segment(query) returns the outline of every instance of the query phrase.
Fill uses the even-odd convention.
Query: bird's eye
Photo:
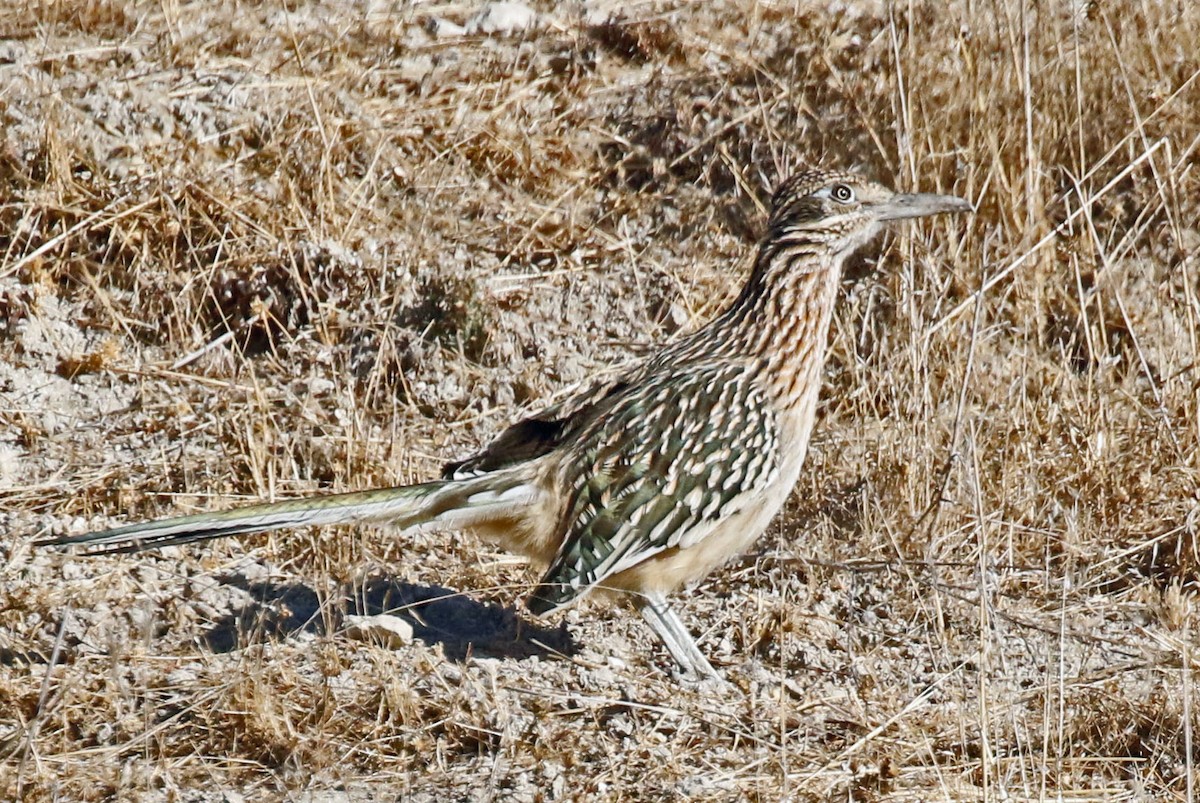
[[[853,201],[855,196],[853,189],[845,184],[837,184],[832,187],[830,191],[830,196],[836,201],[840,203],[849,203]]]

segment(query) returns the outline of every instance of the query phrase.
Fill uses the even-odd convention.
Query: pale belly
[[[687,548],[673,548],[653,556],[627,570],[607,579],[604,584],[607,588],[633,592],[655,592],[670,593],[700,580],[716,568],[732,560],[749,549],[762,533],[781,507],[791,488],[790,484],[784,491],[769,495],[760,503],[729,517],[709,536]]]

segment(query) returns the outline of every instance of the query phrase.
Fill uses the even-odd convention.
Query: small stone
[[[462,37],[467,34],[467,29],[463,26],[446,19],[435,17],[428,22],[428,27],[430,32],[435,38],[442,39]]]
[[[391,650],[411,644],[413,639],[413,628],[408,622],[396,616],[388,614],[380,614],[371,616],[347,615],[346,619],[346,636],[359,641],[371,641]]]
[[[521,32],[535,27],[537,22],[537,13],[527,5],[519,2],[495,2],[487,5],[467,22],[466,29],[469,34],[498,34],[507,35]]]

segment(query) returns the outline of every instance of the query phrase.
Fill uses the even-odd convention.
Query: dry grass
[[[1197,755],[1196,668],[1200,439],[1200,59],[1200,14],[1191,3],[757,3],[642,5],[613,18],[542,5],[539,27],[526,33],[437,37],[440,22],[468,23],[474,4],[255,4],[36,1],[0,18],[0,721],[0,798],[71,799],[304,799],[1192,799]],[[980,204],[973,220],[937,220],[891,240],[847,275],[816,443],[789,513],[745,560],[716,574],[688,599],[687,620],[738,691],[719,697],[672,683],[664,656],[629,611],[584,607],[542,630],[512,608],[533,570],[452,535],[398,540],[379,530],[321,530],[92,562],[30,551],[33,536],[271,496],[411,481],[479,444],[533,403],[710,315],[736,286],[771,184],[800,160],[859,169],[901,187],[963,193]],[[345,637],[342,613],[400,605],[423,625],[413,646],[391,650]]]

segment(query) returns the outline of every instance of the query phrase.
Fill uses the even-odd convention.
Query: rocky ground
[[[1197,527],[1200,523],[1200,172],[1200,14],[1190,4],[762,3],[272,3],[7,0],[0,32],[0,798],[30,800],[664,800],[1190,799],[1195,795]],[[908,225],[849,266],[834,328],[818,431],[793,501],[752,551],[678,600],[688,625],[731,687],[676,682],[667,656],[630,607],[584,604],[549,622],[530,619],[519,603],[538,569],[454,533],[397,537],[380,528],[318,528],[114,558],[84,558],[32,548],[35,538],[248,501],[418,481],[579,383],[707,320],[739,287],[774,182],[804,162],[857,170],[896,187],[957,193],[978,203],[976,216]],[[359,620],[389,611],[413,630],[412,640],[392,636]]]

